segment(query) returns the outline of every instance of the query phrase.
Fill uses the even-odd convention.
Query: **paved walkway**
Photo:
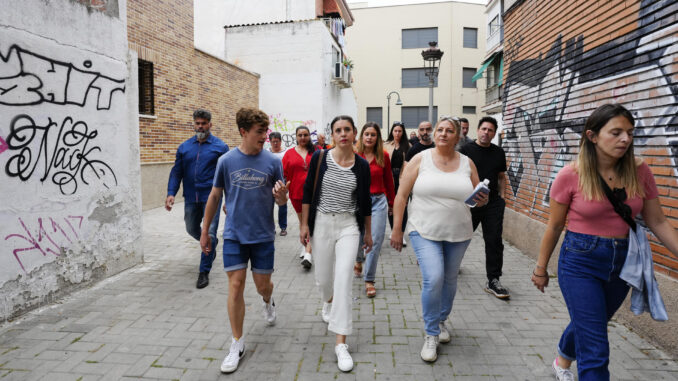
[[[453,328],[451,343],[440,347],[438,361],[430,366],[418,357],[423,340],[420,299],[420,275],[410,246],[400,254],[385,246],[379,264],[376,299],[366,299],[360,279],[354,282],[354,334],[347,339],[356,365],[352,373],[344,374],[338,371],[333,350],[334,338],[320,318],[320,303],[311,272],[305,272],[298,263],[298,226],[295,215],[290,214],[290,234],[276,240],[275,299],[278,305],[277,326],[266,327],[260,314],[261,306],[252,282],[248,279],[245,333],[247,352],[238,371],[230,375],[220,375],[219,366],[229,347],[231,338],[226,307],[226,278],[219,255],[208,288],[196,290],[198,259],[197,245],[183,230],[183,205],[178,203],[172,213],[157,209],[144,213],[145,263],[52,305],[33,312],[0,328],[0,380],[116,380],[120,379],[243,380],[495,380],[551,380],[550,365],[560,333],[568,321],[567,312],[555,279],[545,295],[532,288],[529,275],[534,263],[513,247],[506,245],[504,285],[512,291],[511,301],[501,301],[484,292],[484,256],[480,236],[476,234],[463,262],[458,291],[450,321]],[[678,380],[678,363],[621,325],[610,322],[612,379],[661,380]]]

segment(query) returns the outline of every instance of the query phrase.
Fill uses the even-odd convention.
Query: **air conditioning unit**
[[[335,65],[333,78],[336,79],[343,79],[344,77],[344,73],[345,67],[340,62],[336,62]]]

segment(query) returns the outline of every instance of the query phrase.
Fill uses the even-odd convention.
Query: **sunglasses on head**
[[[458,122],[461,120],[457,117],[451,116],[441,116],[439,119],[439,121],[446,120],[450,120]]]

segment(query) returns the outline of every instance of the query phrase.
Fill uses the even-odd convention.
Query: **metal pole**
[[[388,131],[390,124],[390,96],[391,95],[387,96],[387,119],[386,130]],[[384,127],[383,125],[382,127]]]
[[[429,76],[429,100],[428,117],[428,121],[433,124],[435,124],[435,122],[433,119],[433,93],[434,79],[434,75]]]

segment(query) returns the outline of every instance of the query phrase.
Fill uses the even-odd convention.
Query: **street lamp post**
[[[397,105],[401,105],[403,104],[400,98],[400,97],[399,93],[395,91],[391,91],[387,96],[387,123],[386,127],[387,133],[388,133],[390,126],[390,103],[391,95],[396,94],[398,98],[397,99],[395,104]]]
[[[437,42],[433,41],[429,43],[429,48],[421,52],[424,62],[425,74],[429,79],[429,99],[428,118],[431,123],[435,124],[433,117],[433,88],[440,69],[437,66],[444,53],[437,46]]]

